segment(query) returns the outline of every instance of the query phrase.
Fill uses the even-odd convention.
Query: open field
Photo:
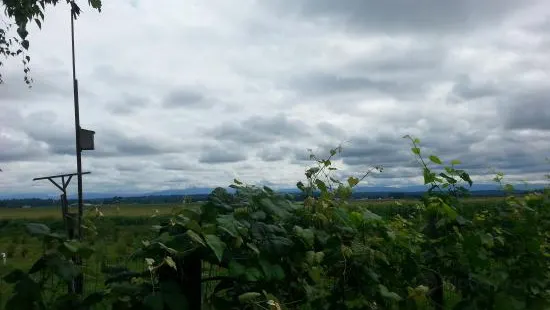
[[[104,205],[99,208],[104,216],[117,216],[140,217],[147,217],[156,214],[169,214],[176,205],[172,204],[120,204],[118,205]],[[35,207],[33,208],[0,208],[0,220],[17,219],[52,219],[61,218],[61,207]],[[96,208],[88,207],[85,209],[89,212],[93,212]],[[71,207],[69,212],[77,212],[77,208]]]
[[[126,204],[108,205],[98,206],[104,216],[109,217],[115,216],[118,217],[150,217],[154,215],[169,215],[174,209],[182,206],[182,204],[163,203],[161,204]],[[0,220],[25,219],[45,219],[52,220],[61,218],[61,211],[60,207],[35,207],[33,208],[0,208]],[[379,200],[373,199],[368,200],[354,200],[351,204],[377,208],[401,206],[410,206],[418,203],[419,199],[383,199]],[[464,199],[465,204],[476,204],[485,205],[503,201],[503,197],[473,197]],[[87,213],[93,213],[95,209],[94,207],[86,207]],[[76,208],[72,207],[70,212],[77,212]]]

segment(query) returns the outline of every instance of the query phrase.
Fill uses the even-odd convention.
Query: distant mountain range
[[[195,187],[193,188],[166,190],[150,192],[84,192],[84,199],[100,199],[118,197],[139,197],[162,196],[185,196],[208,195],[215,188],[203,187]],[[354,193],[414,193],[426,191],[428,187],[423,185],[410,185],[401,187],[391,186],[359,186],[354,189]],[[18,194],[0,193],[0,199],[33,199],[31,198],[45,199],[58,198],[59,194],[52,190],[51,194],[24,193]],[[494,184],[474,184],[471,189],[472,192],[499,191],[498,185]],[[534,190],[544,188],[544,185],[520,184],[514,184],[516,190]],[[286,193],[299,193],[298,188],[281,188],[276,191]],[[76,199],[76,194],[69,194],[69,199]],[[233,189],[226,188],[231,191]]]

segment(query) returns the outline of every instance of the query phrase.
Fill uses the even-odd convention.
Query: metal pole
[[[74,0],[71,4],[71,34],[72,56],[73,87],[75,118],[76,147],[77,165],[78,195],[78,214],[77,223],[78,239],[82,240],[82,217],[83,211],[82,188],[82,168],[81,164],[80,127],[79,111],[78,88],[78,82],[76,78],[75,61],[74,27],[74,16],[73,12]],[[81,273],[74,281],[74,292],[78,294],[83,294],[84,281],[83,276]],[[73,259],[77,265],[81,266],[82,262],[80,257],[77,255],[73,257]]]
[[[74,27],[73,3],[71,3],[71,34],[72,56],[73,89],[74,100],[75,118],[76,147],[77,167],[78,198],[78,219],[77,223],[78,227],[78,238],[81,239],[82,235],[82,225],[81,225],[83,210],[82,185],[82,171],[81,158],[80,135],[80,128],[79,109],[78,86],[78,82],[76,78],[75,61]]]

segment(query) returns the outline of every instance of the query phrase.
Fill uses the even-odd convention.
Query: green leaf
[[[195,232],[191,230],[187,230],[186,233],[192,240],[204,246],[206,246],[206,245],[200,236]]]
[[[205,235],[205,240],[208,245],[212,250],[216,256],[219,262],[221,262],[222,261],[223,253],[226,247],[226,245],[220,238],[215,235],[208,234],[210,235]]]
[[[234,179],[234,183],[240,185],[244,184],[240,181],[236,179]]]
[[[468,173],[464,172],[463,172],[459,175],[461,179],[465,181],[466,181],[471,187],[473,183]]]
[[[187,299],[182,293],[178,292],[163,292],[162,296],[165,304],[167,305],[170,310],[185,310],[189,309],[189,307]]]
[[[93,8],[98,10],[98,12],[101,12],[102,1],[100,0],[90,0],[88,1],[90,5],[90,6],[94,7]]]
[[[258,281],[262,279],[262,275],[261,271],[258,268],[252,267],[248,268],[246,268],[244,276],[247,281]]]
[[[73,253],[77,253],[78,249],[76,242],[66,241],[63,244],[64,247],[69,251]]]
[[[46,258],[48,267],[52,268],[55,274],[66,281],[70,281],[80,274],[80,270],[76,267],[72,261],[63,259],[57,255],[53,255]]]
[[[158,294],[151,294],[144,298],[144,305],[148,308],[152,310],[163,310],[164,308],[164,302],[161,294],[157,293]]]
[[[27,277],[28,277],[26,273],[19,269],[16,269],[12,271],[5,276],[3,278],[6,283],[12,284],[17,282]]]
[[[316,179],[315,182],[317,186],[322,192],[326,192],[327,190],[326,184],[321,180],[320,179]]]
[[[322,277],[321,272],[321,268],[320,268],[316,266],[314,267],[310,267],[312,268],[308,270],[308,274],[311,279],[315,282],[318,283],[321,281]]]
[[[397,294],[388,290],[387,287],[381,284],[378,285],[380,294],[385,298],[390,299],[396,301],[400,301],[402,298]]]
[[[168,266],[172,268],[177,271],[176,263],[174,261],[171,256],[166,256],[164,260]]]
[[[83,259],[87,259],[91,257],[95,251],[93,248],[85,246],[80,246],[82,247],[79,247],[77,252],[79,256]]]
[[[305,229],[301,227],[297,226],[294,226],[293,230],[296,235],[301,238],[308,247],[312,247],[314,244],[314,237],[315,239],[314,232],[310,229]]]
[[[441,166],[442,162],[438,157],[434,155],[430,155],[429,157],[430,161],[432,161],[433,163],[440,164]]]
[[[90,293],[82,302],[81,305],[84,309],[93,309],[93,306],[103,301],[104,297],[105,297],[105,293],[101,292]]]
[[[226,232],[233,237],[235,237],[239,234],[237,228],[235,224],[236,220],[234,216],[231,214],[227,214],[225,215],[221,215],[217,217],[216,221],[218,225],[218,229],[219,228]]]
[[[247,246],[252,250],[258,255],[260,254],[260,251],[255,244],[251,243],[247,243]]]
[[[378,221],[382,220],[382,217],[374,213],[369,210],[365,210],[363,213],[363,219],[367,221]]]
[[[173,255],[176,255],[178,252],[174,249],[167,246],[163,243],[162,242],[158,242],[158,245],[164,250]]]
[[[47,262],[45,258],[46,257],[40,257],[32,266],[28,273],[31,274],[33,274],[42,270],[46,268],[47,266]]]
[[[410,149],[412,150],[411,151],[416,155],[420,155],[420,149],[418,147],[414,147]]]
[[[424,184],[428,184],[434,182],[435,180],[435,174],[430,171],[429,169],[425,168],[424,168],[423,172],[424,180]]]
[[[41,236],[47,235],[51,233],[51,231],[49,227],[43,224],[39,223],[30,223],[26,225],[26,227],[28,232],[33,235],[43,235]]]
[[[275,205],[271,198],[262,198],[260,201],[263,211],[271,215],[275,215],[281,218],[287,217],[288,213],[279,205]]]
[[[457,159],[451,161],[451,165],[454,165],[452,166],[456,165],[460,165],[461,163],[461,161],[459,160],[455,160]]]
[[[504,190],[505,192],[509,192],[509,193],[514,191],[514,189],[513,185],[509,184],[505,184],[507,185],[504,185]]]
[[[189,220],[185,225],[185,227],[198,233],[200,233],[202,232],[202,228],[201,227],[198,223],[198,222],[194,220]]]
[[[238,296],[239,302],[244,303],[253,303],[258,298],[262,296],[262,294],[257,292],[248,292]]]
[[[359,179],[355,177],[349,177],[347,181],[349,186],[352,187],[353,187],[359,183]]]
[[[280,265],[276,264],[274,265],[263,259],[262,258],[259,262],[263,272],[266,276],[267,280],[283,280],[285,277],[285,273],[283,269]]]
[[[445,178],[448,183],[451,184],[455,184],[458,182],[453,178],[444,173],[440,173],[439,175],[444,178]]]
[[[235,261],[236,260],[231,260],[229,263],[228,270],[229,268],[229,275],[233,277],[237,278],[244,274],[246,271],[246,267],[241,264]]]

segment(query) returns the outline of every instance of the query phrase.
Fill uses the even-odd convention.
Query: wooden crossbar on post
[[[55,175],[35,178],[32,181],[48,180],[62,192],[60,196],[61,202],[61,212],[68,239],[73,239],[76,237],[81,238],[78,218],[79,214],[69,212],[69,205],[66,190],[73,176],[78,175],[81,179],[81,175],[92,173],[90,172],[84,172],[80,173],[75,173]],[[68,292],[72,293],[83,294],[83,278],[81,274],[74,280],[68,284]],[[76,263],[74,264],[81,266],[82,264],[80,257],[75,256],[71,259]],[[61,179],[61,184],[57,183],[54,179]]]

